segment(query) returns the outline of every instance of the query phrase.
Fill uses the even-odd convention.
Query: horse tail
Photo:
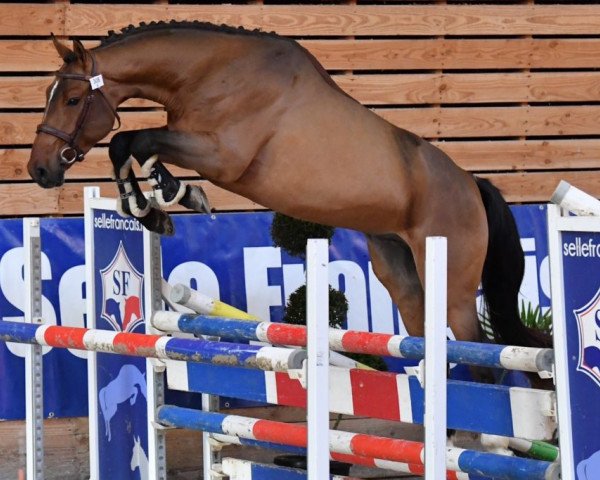
[[[524,274],[524,255],[514,217],[498,189],[488,180],[476,177],[476,182],[480,192],[486,213],[488,225],[488,246],[482,274],[482,285],[487,317],[493,331],[496,343],[521,346],[548,347],[552,345],[551,337],[540,331],[526,326],[521,321],[519,312],[518,295]]]

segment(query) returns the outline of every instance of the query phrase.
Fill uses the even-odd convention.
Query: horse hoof
[[[196,185],[191,185],[187,184],[186,187],[186,191],[184,195],[179,202],[179,204],[191,210],[201,213],[211,213],[212,209],[210,206],[208,199],[205,193],[202,188]]]
[[[168,236],[172,236],[175,231],[172,221],[169,215],[161,210],[153,207],[147,215],[138,219],[146,229],[158,234]]]

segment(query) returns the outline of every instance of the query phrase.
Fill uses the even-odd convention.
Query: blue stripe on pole
[[[167,426],[175,427],[225,434],[222,428],[222,423],[228,415],[215,412],[207,412],[185,408],[167,405],[162,405],[157,410],[157,419],[163,424]]]
[[[265,375],[264,371],[223,366],[217,366],[201,364],[187,364],[187,383],[190,391],[194,392],[214,394],[215,395],[265,403],[267,402],[267,395]]]
[[[462,381],[448,382],[448,428],[453,428],[513,437],[514,433],[513,426],[513,414],[510,395],[510,387],[500,385],[480,384]],[[525,420],[517,418],[515,423]],[[421,400],[417,400],[421,405]]]
[[[304,456],[308,453],[306,448],[280,444],[275,443],[249,439],[244,439],[237,437],[241,445],[245,446],[249,446],[263,448],[278,451],[284,453],[295,455],[300,455]]]
[[[496,480],[506,479],[507,480],[517,479],[522,480],[544,480],[547,478],[556,478],[552,476],[547,476],[550,470],[555,468],[555,465],[545,461],[486,453],[468,450],[461,453],[458,459],[458,465],[461,470],[472,471],[478,471],[485,474],[486,472]]]
[[[180,331],[194,334],[221,337],[239,341],[243,340],[247,341],[258,340],[256,333],[257,322],[245,320],[233,319],[222,317],[215,317],[202,315],[186,314],[182,314],[178,320],[178,327]]]
[[[200,339],[190,339],[172,338],[166,343],[165,350],[171,359],[177,359],[177,356],[182,356],[182,360],[210,363],[218,365],[224,364],[234,366],[257,368],[256,363],[256,356],[263,347],[250,345],[231,343],[204,341]]]
[[[0,341],[9,341],[22,343],[37,344],[35,334],[40,325],[18,322],[12,322],[0,321]]]

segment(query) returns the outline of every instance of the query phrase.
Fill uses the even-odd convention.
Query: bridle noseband
[[[96,61],[94,55],[90,52],[92,63],[91,75],[56,72],[54,75],[60,79],[69,79],[89,82],[90,88],[76,122],[73,132],[70,134],[55,128],[45,123],[39,124],[35,133],[46,133],[62,140],[68,145],[61,150],[60,154],[61,164],[66,165],[70,165],[76,161],[82,161],[84,157],[83,151],[77,144],[77,140],[82,130],[85,123],[92,104],[98,92],[104,101],[117,121],[117,126],[110,131],[118,130],[121,125],[121,120],[117,112],[112,106],[101,89],[103,82],[102,75],[98,74],[96,70]]]

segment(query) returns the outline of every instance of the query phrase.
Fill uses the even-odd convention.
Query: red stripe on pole
[[[396,375],[388,372],[378,372],[356,369],[350,369],[350,375],[353,401],[354,411],[354,415],[362,415],[384,419],[399,421],[400,417]]]
[[[412,473],[416,475],[423,476],[424,476],[425,472],[425,468],[424,465],[422,465],[408,464],[409,470]],[[446,473],[446,480],[458,480],[458,472],[447,470]]]
[[[270,343],[283,345],[296,346],[306,346],[307,342],[306,328],[299,326],[274,323],[270,325],[267,331],[267,337]]]
[[[416,442],[372,436],[361,434],[355,434],[351,441],[351,449],[356,455],[379,458],[406,463],[421,464],[421,453],[423,449],[423,444]]]
[[[44,339],[48,345],[61,348],[71,348],[84,350],[86,349],[83,338],[88,329],[75,327],[51,326],[44,331]]]
[[[281,372],[275,372],[277,395],[277,404],[282,405],[306,408],[307,402],[306,391],[302,386],[299,380],[291,379],[287,373]]]
[[[133,333],[120,333],[115,336],[113,343],[115,352],[129,355],[149,357],[155,356],[156,352],[155,344],[161,336]]]
[[[349,331],[343,335],[342,340],[343,348],[348,351],[353,351],[366,353],[376,355],[389,356],[388,345],[391,335],[385,334],[369,333],[363,332]]]
[[[346,463],[365,466],[372,467],[376,467],[375,459],[370,457],[366,457],[355,455],[346,454],[331,452],[329,457],[333,460]]]
[[[307,443],[307,427],[268,420],[258,420],[253,427],[253,436],[258,440],[301,447],[306,447]]]

